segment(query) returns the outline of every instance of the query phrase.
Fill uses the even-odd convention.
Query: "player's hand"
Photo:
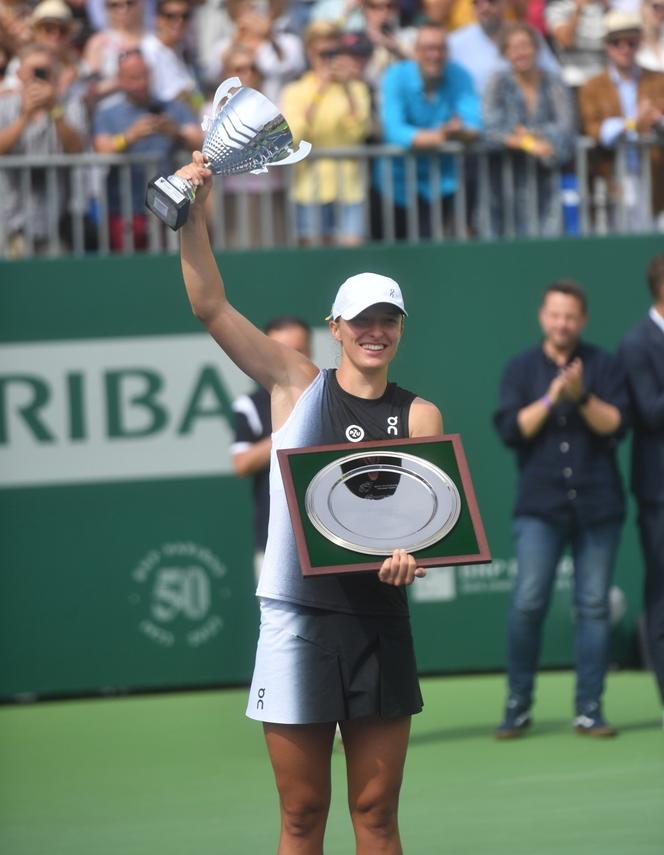
[[[390,557],[385,560],[378,574],[379,581],[396,586],[408,585],[412,584],[415,578],[426,576],[424,569],[417,566],[415,558],[403,549],[396,549]]]
[[[197,190],[194,202],[192,204],[192,210],[202,207],[210,191],[212,180],[212,172],[205,164],[205,159],[203,155],[200,151],[194,151],[192,157],[192,162],[178,170],[175,174],[189,181]]]

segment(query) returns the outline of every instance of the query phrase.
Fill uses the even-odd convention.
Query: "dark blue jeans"
[[[508,678],[510,699],[525,707],[531,706],[536,672],[540,654],[543,624],[551,599],[557,565],[566,546],[571,546],[574,563],[574,606],[576,629],[575,645],[576,667],[576,709],[578,713],[591,712],[599,707],[607,668],[610,623],[609,608],[609,592],[622,523],[616,520],[585,527],[571,525],[554,525],[536,517],[522,516],[514,519],[514,534],[518,567],[508,625]]]

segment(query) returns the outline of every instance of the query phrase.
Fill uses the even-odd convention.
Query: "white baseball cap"
[[[400,287],[394,279],[376,273],[366,272],[349,277],[339,288],[328,319],[338,319],[351,320],[370,306],[381,303],[387,303],[393,305],[407,316]]]

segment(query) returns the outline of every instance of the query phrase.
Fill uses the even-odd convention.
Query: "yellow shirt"
[[[282,94],[282,112],[290,126],[295,142],[305,138],[311,143],[314,151],[326,148],[351,146],[361,144],[370,131],[370,96],[368,86],[363,81],[351,81],[348,85],[350,97],[342,83],[332,82],[320,92],[320,79],[312,72],[307,72],[298,80],[286,86]],[[366,190],[359,161],[326,159],[314,160],[305,159],[295,167],[295,175],[292,195],[295,202],[302,204],[324,204],[332,202],[357,203],[365,198]],[[313,102],[314,106],[307,118],[307,111]]]
[[[450,32],[475,22],[476,18],[473,4],[473,0],[454,0],[447,22],[446,29]]]

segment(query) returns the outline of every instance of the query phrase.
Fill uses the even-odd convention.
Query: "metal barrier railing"
[[[307,173],[309,199],[326,203],[308,205],[308,244],[330,242],[326,220],[343,217],[343,198],[357,197],[360,214],[352,242],[432,241],[617,233],[663,230],[663,214],[652,210],[651,148],[662,145],[661,139],[646,138],[617,146],[612,183],[592,170],[590,159],[600,151],[591,139],[578,138],[573,160],[564,167],[548,168],[529,156],[477,143],[468,146],[449,142],[436,151],[418,153],[381,145],[313,151],[299,169]],[[175,251],[178,236],[136,206],[148,179],[159,172],[159,157],[149,155],[0,156],[0,256],[121,253]],[[208,201],[208,221],[214,248],[254,248],[297,245],[305,240],[297,223],[302,214],[296,203],[299,179],[294,167],[272,168],[269,175],[217,177]],[[454,185],[453,191],[441,196],[441,186]],[[329,203],[330,182],[335,186]]]

